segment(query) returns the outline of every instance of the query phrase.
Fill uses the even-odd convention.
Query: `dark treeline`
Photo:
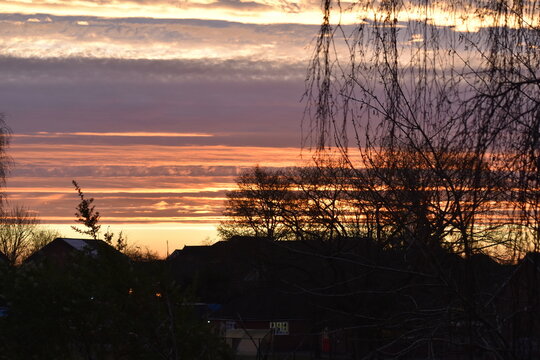
[[[163,261],[133,261],[100,240],[89,240],[101,243],[98,252],[89,248],[80,251],[76,251],[61,259],[50,257],[33,258],[16,267],[0,263],[0,359],[12,360],[23,359],[227,359],[232,356],[224,343],[195,310],[193,304],[197,298],[188,285],[182,286],[174,281],[167,263]]]

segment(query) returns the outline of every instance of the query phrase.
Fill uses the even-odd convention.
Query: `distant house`
[[[466,293],[466,285],[472,283],[476,285],[475,300],[482,304],[487,303],[500,287],[502,279],[508,278],[514,266],[501,265],[485,255],[479,254],[467,260],[442,249],[431,249],[428,257],[419,248],[387,249],[367,238],[343,238],[330,242],[308,241],[278,241],[249,237],[236,237],[208,246],[188,246],[174,252],[167,260],[177,283],[195,290],[198,301],[204,304],[221,304],[216,310],[207,312],[205,316],[238,355],[263,357],[273,354],[321,357],[370,356],[383,348],[390,354],[405,351],[418,358],[430,348],[440,353],[447,353],[458,358],[467,352],[461,346],[467,334],[460,316],[464,313],[460,294]],[[430,315],[433,309],[451,309],[451,317],[441,310],[438,330],[441,338],[450,342],[431,340],[429,330],[416,336],[427,340],[410,349],[410,341],[403,334],[409,330],[407,321],[420,319],[425,308]],[[536,339],[526,338],[522,335],[517,340],[532,346],[530,352],[536,356]],[[524,333],[537,332],[540,328],[534,323],[525,328]],[[528,263],[527,271],[521,270],[529,278],[536,274]],[[527,301],[538,314],[540,309],[534,301]],[[392,321],[396,319],[407,319],[396,327]],[[515,279],[509,290],[522,283]],[[539,289],[540,282],[528,281]],[[523,329],[522,324],[516,324],[513,329]],[[440,269],[444,269],[444,276],[438,277]],[[512,303],[507,300],[502,302],[507,307]],[[529,310],[527,319],[533,317]],[[519,286],[521,291],[528,286]]]
[[[242,295],[232,300],[217,311],[209,315],[208,320],[215,327],[237,355],[248,356],[261,356],[272,353],[286,353],[293,354],[310,350],[316,345],[317,337],[313,332],[312,309],[306,296],[300,295],[286,294],[278,289],[266,288],[252,288]]]
[[[336,344],[340,341],[335,335],[343,326],[334,316],[330,317],[321,302],[326,296],[320,297],[307,289],[321,289],[329,283],[335,282],[333,269],[329,267],[327,257],[339,252],[360,252],[371,255],[374,251],[364,239],[346,240],[331,244],[296,241],[275,242],[264,238],[239,236],[208,246],[187,246],[172,253],[167,259],[177,283],[188,287],[193,283],[198,299],[204,303],[221,305],[218,310],[208,313],[206,318],[221,334],[237,355],[252,356],[263,356],[273,353],[294,355],[309,352],[325,351],[323,345],[329,329],[332,333]],[[346,275],[349,269],[342,269]]]
[[[60,265],[65,264],[72,257],[76,254],[82,254],[86,253],[91,256],[98,256],[102,254],[107,254],[115,256],[125,256],[113,247],[102,240],[85,239],[61,238],[57,238],[49,243],[26,259],[25,263],[48,262]]]
[[[186,246],[181,250],[175,250],[167,259],[173,276],[178,284],[189,286],[196,283],[198,297],[208,303],[225,304],[238,295],[243,293],[246,288],[246,283],[254,280],[257,276],[258,269],[261,265],[260,256],[267,246],[264,240],[256,238],[243,238],[218,242],[210,246]]]

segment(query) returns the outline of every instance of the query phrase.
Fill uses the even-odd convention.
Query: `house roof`
[[[56,238],[55,240],[44,247],[51,246],[55,242],[62,242],[68,245],[75,250],[80,251],[98,251],[104,249],[108,249],[113,250],[114,248],[102,240],[88,239],[64,238]]]
[[[168,259],[173,275],[179,284],[197,283],[198,296],[204,301],[226,304],[220,316],[229,316],[238,312],[244,316],[251,318],[260,317],[271,319],[281,318],[304,317],[304,312],[307,308],[304,293],[297,285],[304,285],[308,288],[319,288],[332,281],[329,277],[333,270],[329,268],[327,259],[337,254],[343,257],[348,257],[348,253],[360,253],[367,256],[375,251],[365,239],[343,239],[339,242],[329,244],[318,242],[294,241],[284,241],[278,242],[263,238],[236,236],[227,241],[218,242],[210,246],[186,246],[181,250],[177,250],[170,255]]]
[[[86,249],[89,249],[94,247],[92,243],[90,242],[93,240],[79,239],[74,239],[62,238],[60,240],[65,242],[72,247],[77,250],[82,251]]]
[[[87,239],[63,238],[57,238],[30,256],[25,262],[30,262],[39,261],[45,259],[53,259],[57,262],[63,262],[70,254],[86,252],[90,255],[95,256],[102,252],[115,253],[120,255],[121,253],[105,242],[101,240]]]

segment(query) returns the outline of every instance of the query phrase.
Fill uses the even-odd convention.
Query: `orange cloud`
[[[300,148],[243,147],[239,146],[170,146],[148,145],[84,145],[62,144],[29,144],[19,145],[15,143],[10,150],[18,165],[63,166],[87,165],[95,167],[108,165],[115,166],[135,165],[140,167],[174,165],[234,166],[238,167],[252,166],[258,163],[265,166],[290,166],[296,164],[300,159]]]
[[[94,197],[96,208],[102,215],[103,225],[113,224],[116,228],[131,229],[139,224],[158,230],[166,224],[168,230],[162,232],[168,236],[174,232],[169,227],[174,226],[185,228],[186,224],[193,224],[200,227],[192,234],[197,234],[199,242],[210,236],[215,238],[215,226],[221,221],[226,191],[235,187],[235,178],[244,169],[256,165],[277,167],[298,165],[300,158],[300,148],[243,147],[239,146],[171,146],[149,145],[78,145],[67,143],[35,143],[19,144],[16,137],[10,152],[17,165],[7,184],[8,197],[11,201],[23,204],[38,211],[42,222],[46,224],[75,224],[75,207],[79,200],[71,184],[71,179],[76,179],[88,197]],[[136,238],[139,243],[152,247],[151,239],[145,239],[136,231],[129,230],[128,235]]]

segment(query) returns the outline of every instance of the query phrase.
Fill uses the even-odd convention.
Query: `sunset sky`
[[[266,2],[225,0],[192,2],[140,1],[46,1],[0,1],[0,73],[0,109],[14,133],[9,153],[16,164],[7,181],[8,201],[36,210],[42,222],[60,230],[66,236],[75,236],[70,230],[78,200],[70,180],[77,180],[88,197],[94,197],[104,225],[126,233],[130,242],[149,247],[165,255],[167,240],[171,251],[184,245],[216,239],[215,227],[221,216],[225,191],[233,186],[235,178],[241,169],[255,165],[278,166],[295,164],[300,160],[301,122],[304,106],[301,100],[311,42],[317,31],[320,14],[318,3]]]
[[[234,180],[242,169],[259,164],[263,166],[284,166],[297,164],[310,156],[308,150],[301,151],[302,137],[303,95],[308,62],[322,17],[319,1],[231,0],[146,1],[142,0],[12,0],[0,2],[0,107],[14,133],[9,152],[16,164],[7,181],[8,200],[36,211],[43,223],[60,230],[66,236],[75,236],[70,229],[78,199],[70,182],[75,178],[102,215],[102,224],[126,233],[130,241],[165,254],[167,240],[171,251],[184,245],[216,240],[215,226],[220,220],[226,190],[234,187]],[[455,31],[475,31],[494,23],[490,16],[479,17],[476,9],[454,9],[450,3],[441,2],[429,8],[395,15],[402,21],[426,18],[437,26],[450,26]],[[341,14],[341,23],[350,24],[378,16],[373,10],[356,10]],[[421,34],[414,34],[402,42],[411,46],[423,40]],[[351,4],[342,2],[344,9]]]

